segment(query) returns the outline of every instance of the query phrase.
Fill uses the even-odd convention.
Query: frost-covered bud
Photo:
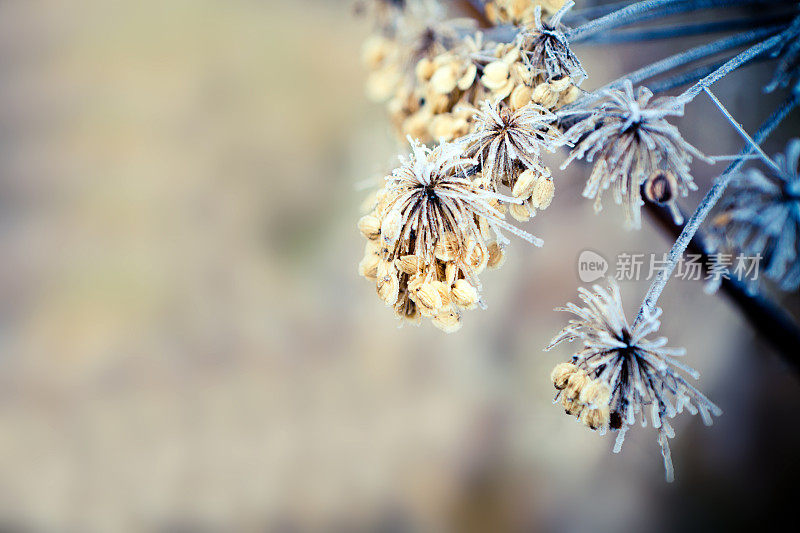
[[[555,366],[551,373],[551,379],[556,389],[561,390],[566,387],[569,377],[578,370],[578,367],[572,363],[566,362],[562,362]]]
[[[571,85],[571,81],[569,76],[562,75],[552,78],[549,82],[549,87],[551,91],[557,94],[562,92],[568,89]]]
[[[539,104],[548,109],[552,109],[557,103],[559,98],[559,94],[553,91],[549,83],[544,83],[537,85],[534,89],[532,95],[532,101]]]

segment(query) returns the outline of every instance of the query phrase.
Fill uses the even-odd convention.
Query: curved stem
[[[645,310],[652,311],[679,261],[700,226],[722,195],[734,174],[740,169],[746,159],[742,157],[732,163],[715,182],[703,199],[697,209],[686,224],[669,252],[667,263],[664,268],[659,271],[648,290],[636,320],[638,323],[643,317]],[[795,97],[789,97],[773,115],[768,118],[754,136],[755,143],[760,144],[769,136],[774,129],[788,114],[797,105],[798,101]],[[753,152],[753,148],[749,145],[739,155],[746,156]]]
[[[572,42],[578,42],[598,33],[604,31],[618,27],[625,26],[658,17],[705,9],[754,4],[764,4],[763,0],[697,0],[693,1],[679,0],[645,0],[616,11],[570,30],[567,34],[567,38]]]

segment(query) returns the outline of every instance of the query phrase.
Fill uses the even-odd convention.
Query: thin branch
[[[697,209],[683,228],[680,235],[673,245],[668,255],[668,260],[664,268],[659,271],[647,292],[636,321],[641,320],[646,309],[653,310],[662,292],[684,252],[695,235],[700,225],[717,202],[724,192],[731,179],[744,163],[745,159],[741,158],[731,164],[715,182],[703,199]],[[790,97],[764,123],[754,136],[754,142],[761,144],[798,103],[796,97]],[[750,144],[739,154],[745,156],[754,152]]]
[[[739,280],[723,278],[720,290],[740,311],[752,326],[756,333],[775,349],[780,356],[798,372],[800,372],[800,352],[797,348],[800,344],[800,329],[790,315],[770,300],[758,294],[750,294]],[[658,205],[647,201],[644,207],[659,227],[673,239],[677,238],[682,232],[683,226],[675,223],[669,209],[665,206]],[[699,232],[689,242],[686,251],[701,258],[700,263],[705,267],[710,264],[711,250]]]

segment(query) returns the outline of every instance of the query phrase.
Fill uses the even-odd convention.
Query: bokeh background
[[[515,242],[504,267],[483,276],[488,310],[466,313],[463,330],[449,337],[429,325],[401,328],[356,270],[363,244],[355,226],[362,195],[356,184],[385,173],[400,150],[381,108],[365,99],[358,50],[370,24],[353,16],[349,2],[250,0],[7,0],[0,2],[0,530],[22,531],[644,531],[736,529],[790,516],[798,493],[798,380],[722,297],[705,297],[698,282],[675,281],[665,292],[663,330],[702,374],[700,386],[726,413],[709,429],[690,416],[679,417],[672,446],[677,482],[666,485],[655,435],[648,429],[632,431],[620,456],[611,454],[613,439],[590,433],[551,404],[550,368],[570,355],[568,349],[541,351],[567,318],[551,310],[577,296],[576,256],[589,247],[612,259],[617,252],[665,252],[670,243],[651,225],[628,233],[611,201],[599,217],[579,195],[585,167],[558,174],[556,200],[526,227],[547,241],[541,250]],[[751,132],[778,100],[759,94],[769,64],[731,75],[716,91]],[[687,42],[581,50],[593,88],[648,59],[685,46]],[[687,138],[711,154],[735,153],[742,142],[705,100],[691,105],[681,126]],[[645,281],[623,283],[623,294],[632,313],[647,287]],[[704,191],[717,169],[698,164],[697,179]],[[775,135],[780,140],[797,131],[796,118]]]

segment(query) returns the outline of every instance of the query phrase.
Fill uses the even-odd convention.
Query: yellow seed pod
[[[439,94],[449,94],[456,88],[459,77],[457,63],[451,62],[437,68],[430,80],[430,86],[433,91]]]
[[[456,235],[448,232],[444,234],[444,236],[437,241],[434,248],[435,257],[441,261],[446,262],[454,260],[457,256],[459,252],[459,241]]]
[[[364,41],[361,52],[361,56],[363,64],[370,69],[374,69],[378,68],[384,59],[390,52],[393,46],[391,41],[380,35],[372,35]]]
[[[559,77],[555,77],[550,80],[549,84],[551,91],[558,94],[568,89],[571,85],[571,79],[567,76],[563,76]]]
[[[575,102],[581,96],[582,92],[579,87],[575,85],[571,85],[559,95],[559,104],[563,106],[564,105],[568,105]]]
[[[425,82],[431,79],[436,69],[432,60],[428,58],[422,58],[417,64],[415,68],[415,72],[417,79],[421,82]]]
[[[557,103],[559,98],[558,94],[552,91],[550,86],[547,82],[537,85],[534,89],[532,95],[532,101],[539,104],[548,109],[552,109]]]
[[[428,130],[432,116],[431,112],[427,109],[423,109],[408,117],[402,124],[402,132],[405,134],[424,142],[429,139]]]
[[[395,260],[395,265],[398,270],[406,274],[412,275],[417,273],[419,265],[419,260],[417,256],[413,255],[405,255],[400,257]]]
[[[448,284],[442,281],[436,281],[432,283],[438,291],[442,302],[442,307],[447,307],[451,305],[452,299],[452,295]]]
[[[566,387],[569,377],[578,370],[578,367],[572,363],[568,362],[563,362],[556,365],[551,372],[551,379],[556,389],[561,390]]]
[[[497,90],[505,86],[508,80],[509,74],[509,68],[508,64],[502,61],[493,61],[485,66],[481,80],[484,86],[493,91]]]
[[[470,284],[466,279],[459,279],[453,284],[452,293],[453,302],[460,307],[467,309],[473,309],[477,304],[479,297],[477,289]]]
[[[398,298],[399,292],[399,284],[398,273],[391,261],[380,261],[377,268],[377,276],[376,287],[379,297],[384,301],[387,306],[391,306],[395,304]]]
[[[513,79],[508,79],[506,83],[502,86],[496,90],[492,91],[492,100],[500,100],[504,99],[509,96],[512,92],[516,85]]]
[[[369,214],[360,218],[357,227],[365,237],[371,240],[376,239],[380,234],[381,224],[379,219],[373,214]]]
[[[536,181],[531,192],[531,203],[533,207],[542,210],[546,209],[550,204],[554,196],[554,184],[552,178],[548,176],[540,176]]]
[[[431,137],[437,140],[449,141],[455,138],[458,132],[461,122],[448,114],[440,114],[433,118],[430,125],[430,129]]]
[[[442,300],[437,287],[432,283],[422,283],[410,291],[409,295],[416,303],[420,312],[426,316],[433,316],[442,306]]]
[[[489,243],[488,250],[489,258],[487,264],[488,267],[492,269],[498,269],[504,264],[505,260],[505,253],[503,248],[496,242]]]
[[[434,326],[447,333],[452,333],[460,329],[461,325],[460,315],[451,310],[442,312],[434,316],[432,320]]]
[[[582,390],[588,383],[590,379],[584,370],[578,369],[570,375],[568,379],[567,384],[564,390],[565,395],[570,399],[577,400]]]
[[[518,177],[513,187],[512,192],[513,197],[524,199],[530,197],[539,176],[530,169],[525,169]]]
[[[483,243],[475,243],[472,247],[467,261],[473,272],[476,275],[484,270],[488,262],[488,252]]]
[[[608,405],[611,395],[611,391],[606,383],[599,379],[594,379],[589,382],[581,391],[579,398],[580,402],[588,405],[594,408],[599,408]]]
[[[518,221],[523,222],[527,221],[531,218],[532,214],[527,204],[511,204],[509,207],[509,213],[512,217]]]
[[[524,84],[520,84],[515,87],[510,96],[509,103],[512,109],[517,110],[523,107],[531,102],[532,90],[531,88]]]
[[[561,403],[565,410],[566,414],[577,417],[581,415],[584,409],[583,405],[573,399],[571,399],[564,395],[562,395],[561,399]]]
[[[510,73],[511,77],[515,79],[516,82],[530,86],[533,81],[533,75],[530,69],[522,63],[517,62],[510,66]]]
[[[415,322],[419,320],[420,316],[415,303],[409,298],[407,294],[403,294],[398,300],[394,307],[396,316],[402,319]]]
[[[473,84],[475,80],[477,73],[477,66],[471,62],[457,82],[457,86],[460,90],[465,91],[470,88]]]
[[[370,279],[375,279],[377,276],[377,272],[380,259],[378,255],[373,253],[366,253],[358,265],[358,271],[361,276]]]
[[[366,92],[367,96],[371,101],[379,103],[388,101],[393,95],[402,76],[400,70],[394,66],[388,66],[372,73],[368,76],[366,84]]]
[[[608,426],[610,417],[608,405],[599,409],[584,408],[580,415],[579,421],[594,431]]]

